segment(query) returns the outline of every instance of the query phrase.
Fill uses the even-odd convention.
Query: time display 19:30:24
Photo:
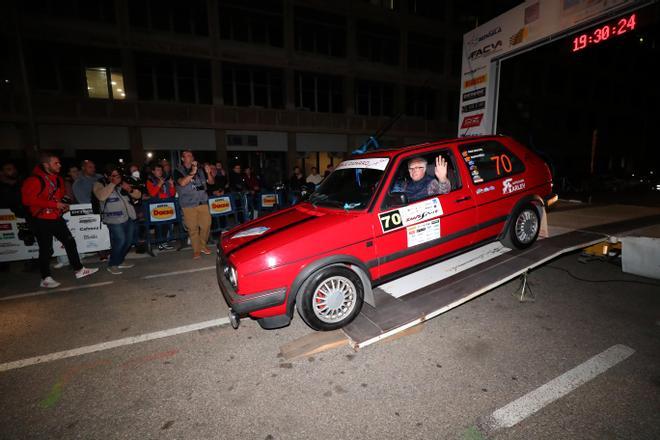
[[[600,26],[594,30],[579,35],[574,38],[572,52],[576,52],[587,47],[588,46],[600,43],[613,37],[617,37],[635,29],[637,24],[637,18],[635,13],[629,16],[620,18],[616,23],[608,23]]]

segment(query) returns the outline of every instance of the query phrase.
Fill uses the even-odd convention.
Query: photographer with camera
[[[134,240],[136,212],[131,200],[140,200],[141,192],[123,180],[121,168],[114,165],[107,165],[105,177],[96,182],[93,187],[93,195],[99,202],[102,221],[107,225],[110,234],[111,250],[107,271],[114,275],[118,275],[122,273],[121,269],[127,269],[135,265],[123,262]]]
[[[205,165],[205,170],[200,169],[191,150],[183,150],[181,157],[181,162],[175,169],[173,175],[179,197],[179,202],[183,212],[183,220],[187,229],[193,251],[193,259],[199,259],[201,254],[210,255],[211,251],[207,246],[211,223],[211,218],[208,207],[207,184],[213,185],[215,181],[209,165]]]
[[[41,153],[40,162],[34,169],[32,175],[25,180],[21,189],[23,203],[28,208],[29,214],[28,222],[36,237],[39,247],[39,263],[41,275],[40,287],[51,288],[57,287],[61,284],[53,279],[50,272],[50,261],[53,251],[52,243],[55,236],[64,246],[70,263],[74,270],[76,278],[82,278],[94,273],[99,270],[95,268],[86,268],[81,264],[75,240],[62,217],[63,213],[68,212],[70,200],[65,198],[65,187],[64,180],[58,174],[62,168],[58,157],[49,153]]]

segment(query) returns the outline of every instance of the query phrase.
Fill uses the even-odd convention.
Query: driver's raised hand
[[[447,182],[447,162],[442,156],[438,156],[435,161],[435,168],[434,172],[437,179],[441,182]]]

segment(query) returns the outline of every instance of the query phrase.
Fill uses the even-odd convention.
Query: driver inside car
[[[447,161],[440,155],[435,158],[434,177],[427,173],[427,160],[421,156],[417,156],[410,159],[407,163],[410,180],[401,181],[397,182],[391,192],[402,192],[406,195],[408,202],[412,202],[434,195],[450,193],[451,189],[451,184],[447,176],[448,170],[448,166]]]

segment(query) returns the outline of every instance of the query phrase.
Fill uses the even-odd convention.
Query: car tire
[[[540,228],[540,216],[538,211],[534,205],[527,203],[516,210],[510,222],[504,238],[502,242],[506,247],[520,249],[525,249],[531,246],[536,240],[538,236]]]
[[[328,331],[338,329],[347,325],[358,315],[363,305],[364,291],[360,278],[355,272],[348,268],[340,266],[329,266],[314,273],[304,284],[296,299],[296,308],[303,319],[313,330]]]

